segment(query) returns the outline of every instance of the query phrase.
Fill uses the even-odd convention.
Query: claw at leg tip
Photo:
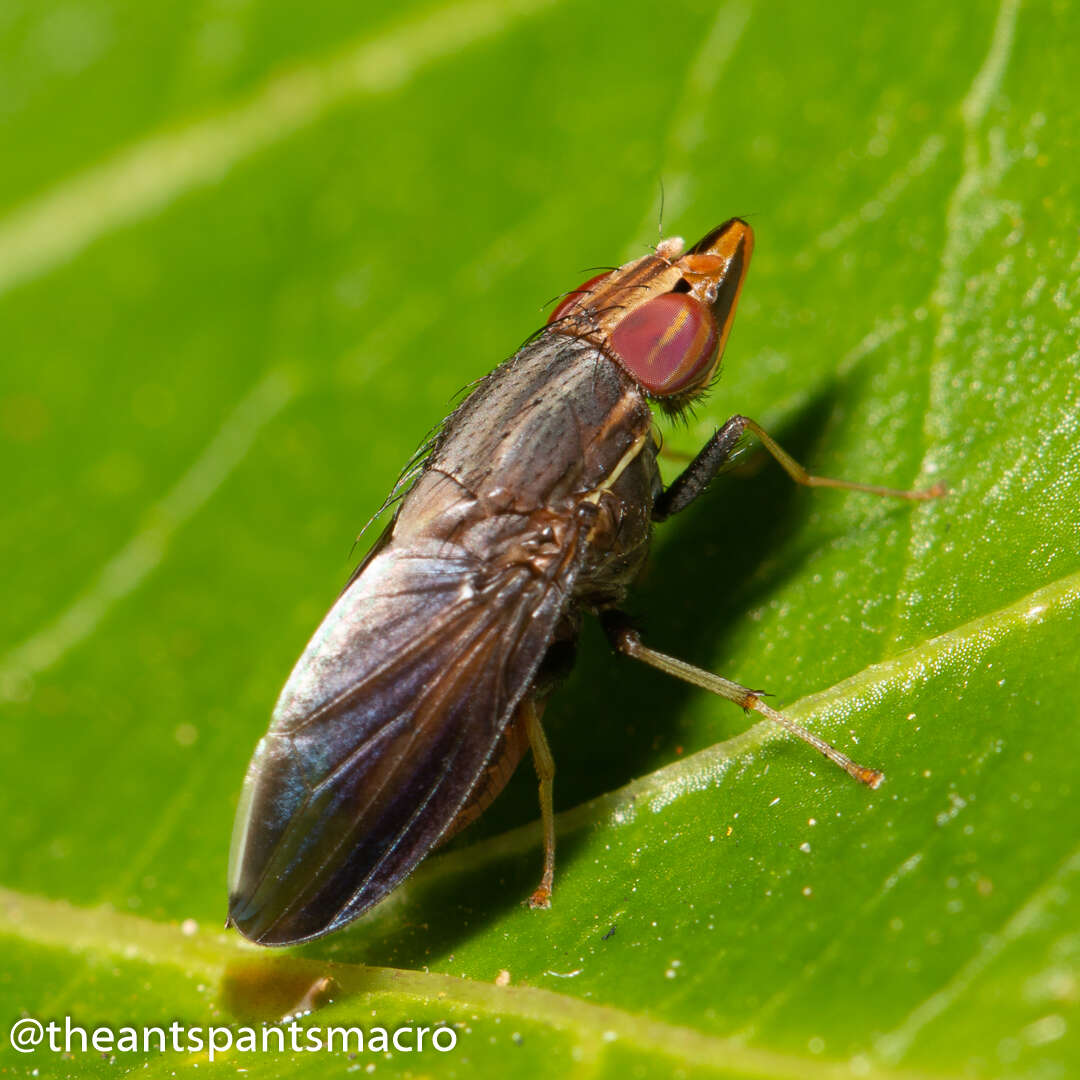
[[[527,904],[532,909],[549,909],[551,906],[551,891],[545,887],[538,887],[528,899]]]
[[[885,778],[885,774],[881,771],[869,768],[862,768],[857,779],[875,791],[883,782]]]

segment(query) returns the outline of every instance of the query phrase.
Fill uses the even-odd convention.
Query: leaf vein
[[[197,978],[220,984],[232,964],[261,964],[269,981],[282,972],[295,977],[310,974],[312,981],[330,975],[342,995],[427,1001],[536,1022],[571,1034],[595,1054],[610,1044],[623,1044],[768,1080],[842,1080],[851,1076],[849,1063],[835,1063],[743,1045],[730,1039],[638,1015],[616,1007],[589,1003],[562,993],[529,986],[500,986],[445,974],[306,959],[301,956],[276,956],[224,933],[185,935],[179,928],[106,908],[90,909],[0,888],[0,932],[37,945],[81,953],[94,950],[130,960],[179,968]],[[903,1072],[891,1067],[872,1067],[860,1074],[874,1080],[932,1080],[927,1074]]]
[[[471,0],[434,10],[401,23],[380,36],[355,42],[338,52],[268,79],[248,96],[210,116],[149,135],[121,149],[102,162],[72,176],[19,207],[0,222],[0,294],[21,283],[44,274],[70,260],[102,236],[150,216],[193,189],[215,184],[236,164],[288,138],[349,100],[394,91],[427,65],[483,39],[498,36],[517,21],[550,5],[554,0]]]

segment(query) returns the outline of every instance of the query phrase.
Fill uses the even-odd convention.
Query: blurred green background
[[[15,1054],[6,1031],[21,1015],[106,1025],[277,1020],[324,974],[335,980],[306,1024],[457,1023],[451,1054],[231,1054],[214,1067],[257,1075],[481,1076],[1066,1077],[1080,1069],[1080,854],[1075,803],[1080,667],[1079,120],[1080,14],[1070,2],[634,4],[532,0],[402,4],[7,0],[0,8],[0,439],[3,467],[0,633],[0,1070],[16,1076],[165,1076],[207,1065],[205,1054]],[[725,478],[689,512],[663,527],[633,606],[652,644],[772,693],[795,716],[889,777],[873,794],[721,703],[613,657],[590,628],[578,669],[547,711],[561,817],[555,907],[534,913],[519,906],[540,872],[535,783],[527,764],[482,821],[382,907],[345,932],[286,954],[249,949],[220,931],[231,820],[244,769],[286,673],[353,566],[350,542],[459,389],[509,354],[544,318],[543,304],[601,266],[643,253],[655,240],[664,185],[663,231],[693,238],[735,213],[753,222],[758,244],[719,386],[668,442],[691,453],[734,411],[756,417],[816,472],[900,486],[948,483],[948,499],[914,507],[793,487],[775,466]]]

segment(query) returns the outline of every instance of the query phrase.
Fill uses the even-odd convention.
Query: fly
[[[911,499],[929,499],[943,490],[903,491],[812,476],[753,420],[733,415],[667,489],[661,483],[651,402],[675,415],[707,390],[718,369],[752,253],[753,233],[746,221],[730,219],[687,250],[679,237],[661,241],[655,252],[592,278],[564,297],[541,332],[487,376],[441,426],[389,524],[324,620],[292,671],[249,767],[236,819],[229,871],[229,920],[245,937],[268,946],[292,944],[329,933],[351,922],[394,889],[430,851],[484,812],[530,747],[537,770],[544,839],[544,874],[529,904],[549,907],[554,875],[553,759],[540,722],[545,702],[573,661],[582,615],[597,614],[615,650],[771,719],[813,746],[857,780],[876,788],[883,774],[857,763],[763,702],[759,693],[648,647],[620,609],[646,557],[652,526],[687,508],[731,457],[744,433],[753,433],[795,482]]]

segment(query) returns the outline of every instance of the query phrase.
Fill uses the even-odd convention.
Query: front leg
[[[910,491],[816,476],[811,474],[788,454],[757,422],[747,417],[737,415],[730,418],[714,435],[685,469],[658,498],[653,508],[652,519],[659,522],[684,509],[704,492],[710,482],[728,461],[745,431],[754,433],[766,449],[797,484],[813,487],[830,487],[859,491],[880,496],[919,500],[942,496],[946,490],[939,484],[927,489]]]
[[[710,482],[729,460],[744,431],[745,419],[739,415],[730,419],[717,431],[696,456],[657,499],[652,512],[652,519],[656,522],[662,521],[684,509],[704,492]]]

